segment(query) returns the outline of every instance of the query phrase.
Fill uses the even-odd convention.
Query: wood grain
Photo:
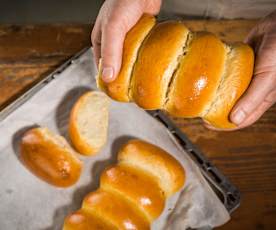
[[[239,230],[262,229],[275,229],[276,221],[276,106],[273,106],[257,123],[240,131],[226,132],[218,132],[209,130],[204,127],[199,119],[173,119],[189,137],[212,161],[242,192],[242,202],[240,208],[233,213],[232,220],[219,229]],[[0,109],[23,92],[29,87],[75,53],[85,47],[90,45],[90,25],[59,25],[25,26],[6,25],[0,27]],[[249,20],[199,21],[186,21],[187,26],[195,31],[206,30],[216,34],[225,41],[230,42],[241,41],[252,27],[256,24],[256,20]]]
[[[90,45],[90,33],[92,26],[88,25],[60,25],[24,26],[20,26],[8,25],[6,26],[0,26],[0,94],[0,110],[35,83],[52,71],[75,53],[85,47]]]

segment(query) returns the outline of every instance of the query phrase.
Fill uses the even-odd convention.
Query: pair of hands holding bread
[[[258,23],[251,31],[245,40],[255,51],[255,65],[253,77],[248,88],[244,93],[240,99],[236,102],[229,115],[229,120],[238,126],[232,129],[239,129],[251,125],[261,117],[263,113],[271,107],[276,102],[276,41],[276,11]],[[100,11],[92,33],[92,42],[94,49],[94,54],[97,62],[101,59],[101,75],[102,81],[108,83],[114,81],[121,69],[124,41],[127,34],[140,18],[144,14],[157,15],[161,6],[161,0],[152,0],[146,1],[136,0],[132,1],[122,0],[106,0]],[[210,124],[205,124],[208,128],[215,129]]]

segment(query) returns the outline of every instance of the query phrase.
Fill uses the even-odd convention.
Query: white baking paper
[[[76,185],[66,189],[56,188],[42,181],[29,172],[20,161],[18,155],[18,143],[24,131],[29,127],[35,125],[46,126],[67,138],[67,128],[69,112],[76,99],[88,89],[96,89],[95,78],[96,69],[93,63],[92,52],[88,50],[56,78],[39,91],[29,100],[15,111],[0,124],[0,230],[61,230],[65,216],[81,207],[81,203],[85,195],[98,187],[100,173],[107,166],[115,162],[118,149],[128,140],[132,138],[140,138],[164,148],[180,161],[186,170],[187,180],[184,188],[167,202],[166,208],[161,217],[156,220],[151,227],[155,230],[168,229],[179,230],[189,226],[194,228],[208,226],[218,226],[229,220],[229,214],[202,176],[199,170],[184,151],[179,147],[163,125],[135,105],[115,102],[111,103],[109,132],[107,145],[94,157],[80,157],[84,162],[84,168],[80,179]]]

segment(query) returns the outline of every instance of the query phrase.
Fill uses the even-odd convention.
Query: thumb
[[[126,29],[118,23],[112,22],[107,25],[105,25],[102,31],[101,51],[102,65],[102,77],[103,81],[108,82],[109,82],[113,81],[116,77],[119,71],[121,66],[122,56],[123,45],[126,33]]]
[[[231,121],[237,125],[241,125],[247,118],[251,116],[252,123],[258,119],[260,111],[258,111],[259,114],[255,113],[258,107],[265,102],[271,106],[274,102],[271,100],[267,101],[267,98],[273,90],[275,85],[275,78],[272,74],[266,73],[261,73],[255,75],[249,87],[245,93],[242,97],[237,103],[232,110],[230,117]],[[264,109],[260,112],[264,113],[266,107],[261,107]]]

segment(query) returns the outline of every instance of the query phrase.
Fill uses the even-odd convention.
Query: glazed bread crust
[[[227,45],[214,35],[206,32],[201,32],[191,33],[180,21],[170,21],[158,23],[150,28],[149,26],[145,26],[147,36],[143,36],[143,39],[133,42],[134,49],[128,43],[131,37],[136,38],[135,33],[137,27],[137,37],[139,37],[144,18],[142,17],[141,21],[134,27],[124,45],[124,54],[132,57],[131,64],[123,57],[123,66],[118,78],[112,83],[105,83],[105,88],[102,87],[112,99],[123,101],[133,101],[139,106],[144,109],[149,110],[161,109],[166,111],[173,116],[187,118],[200,117],[215,127],[224,129],[236,127],[228,118],[232,108],[245,91],[250,83],[252,77],[254,65],[254,55],[251,47],[245,44],[241,44]],[[117,85],[114,89],[115,94],[111,94],[106,88],[110,88],[117,84],[117,80],[122,83],[122,87]],[[118,97],[118,95],[125,95],[128,91],[129,97]],[[124,72],[125,65],[127,65],[128,71]]]
[[[210,33],[198,33],[193,36],[190,43],[186,49],[186,55],[183,56],[180,65],[175,74],[168,96],[168,101],[165,106],[165,109],[174,116],[179,117],[198,117],[203,115],[208,108],[213,99],[220,82],[221,76],[224,70],[224,66],[226,58],[227,51],[226,47],[217,37]]]
[[[153,28],[149,36],[147,37],[140,50],[137,61],[134,67],[131,83],[130,92],[130,98],[136,102],[141,107],[145,109],[157,109],[162,107],[165,102],[167,90],[173,73],[178,64],[178,61],[182,54],[185,46],[189,31],[181,22],[170,21],[164,22],[157,25]]]
[[[101,219],[115,226],[119,229],[141,229],[150,230],[150,224],[140,211],[133,205],[126,200],[121,197],[111,193],[104,190],[99,189],[99,190],[93,192],[87,195],[83,202],[82,208],[87,212],[91,213]],[[128,227],[132,225],[132,228]]]
[[[106,83],[102,81],[101,74],[101,68],[99,68],[99,73],[97,77],[98,86],[104,91],[112,98],[118,101],[125,102],[129,102],[129,88],[132,71],[134,65],[137,59],[138,52],[141,45],[147,35],[155,24],[156,19],[152,16],[144,14],[134,27],[128,32],[125,38],[122,59],[121,69],[117,77],[114,81],[110,83]]]
[[[151,144],[144,141],[136,140],[131,140],[122,148],[118,155],[119,164],[127,165],[143,170],[148,173],[153,175],[156,177],[160,187],[165,193],[166,197],[168,197],[175,193],[183,186],[185,179],[185,172],[183,168],[179,162],[164,150],[156,146]]]
[[[155,219],[161,214],[163,210],[165,205],[165,201],[166,197],[162,189],[160,189],[159,185],[155,178],[150,175],[142,170],[135,169],[134,167],[130,167],[122,165],[117,165],[107,169],[102,173],[100,182],[100,186],[106,190],[108,190],[127,198],[131,203],[139,208],[145,215],[147,219],[151,222]],[[127,181],[127,186],[125,185]]]
[[[51,132],[51,131],[46,128],[33,128],[25,133],[22,139],[20,147],[20,156],[22,161],[25,165],[32,173],[48,183],[55,186],[62,187],[67,187],[72,185],[76,183],[80,176],[82,169],[82,162],[78,158],[76,152],[72,149],[64,138]]]
[[[248,87],[253,73],[254,61],[254,55],[253,51],[249,46],[242,43],[237,43],[232,46],[231,50],[227,56],[225,72],[224,73],[219,87],[217,91],[214,99],[210,109],[207,114],[203,116],[204,120],[210,123],[214,126],[218,128],[234,128],[235,126],[229,119],[229,115],[233,107],[237,101],[242,95]]]
[[[63,230],[117,230],[117,228],[111,224],[107,222],[105,222],[101,219],[96,217],[96,216],[91,215],[83,210],[79,210],[67,216],[64,223]]]
[[[150,225],[154,220],[160,216],[165,206],[165,200],[181,189],[185,181],[185,171],[179,162],[164,150],[156,146],[141,140],[131,140],[119,151],[118,158],[118,163],[105,169],[102,173],[100,179],[100,187],[95,191],[87,195],[83,202],[82,207],[77,213],[81,218],[71,218],[73,214],[66,218],[64,225],[64,230],[72,230],[68,228],[73,226],[77,229],[84,229],[83,225],[88,229],[94,229],[95,224],[102,226],[101,221],[108,225],[107,230],[114,226],[117,229],[133,229],[146,230],[150,229]],[[98,219],[100,220],[90,224],[90,216],[92,220]]]

